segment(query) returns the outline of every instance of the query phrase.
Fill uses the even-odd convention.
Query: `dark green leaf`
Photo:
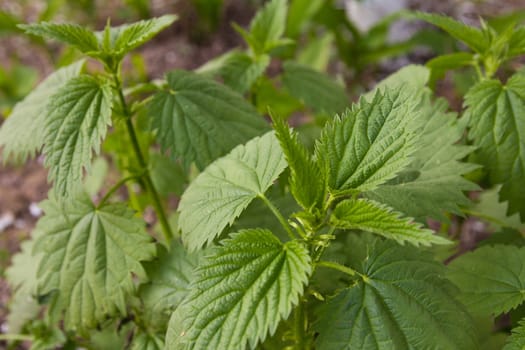
[[[517,307],[525,300],[525,247],[520,248],[509,245],[483,246],[471,253],[465,254],[454,260],[449,266],[449,277],[461,290],[461,299],[468,308],[476,313],[498,315]]]
[[[292,193],[299,204],[305,209],[310,211],[314,208],[320,208],[325,198],[325,182],[324,177],[318,165],[312,158],[304,146],[298,139],[297,133],[291,130],[288,125],[284,120],[277,116],[273,116],[274,127],[281,146],[289,166],[291,173],[290,185]]]
[[[490,179],[493,184],[503,183],[500,193],[500,199],[509,201],[508,215],[519,212],[522,219],[525,219],[525,192],[522,187],[525,182],[525,75],[515,74],[503,86],[498,80],[484,80],[469,90],[465,97],[466,113],[470,128],[469,136],[479,148],[479,160],[489,173]]]
[[[418,12],[413,14],[414,18],[420,19],[439,27],[448,33],[453,37],[463,42],[473,50],[478,53],[484,53],[488,48],[490,43],[481,30],[470,26],[446,16],[442,15]]]
[[[446,221],[445,212],[461,213],[459,206],[469,206],[469,201],[462,191],[477,190],[476,185],[464,179],[461,175],[469,172],[477,168],[471,164],[458,162],[473,150],[473,148],[456,144],[463,134],[464,127],[458,124],[455,114],[446,113],[447,104],[443,99],[433,103],[426,101],[419,108],[423,127],[418,145],[419,149],[413,154],[413,160],[407,169],[389,182],[372,191],[366,193],[366,196],[379,202],[387,204],[395,209],[412,217],[422,220],[428,216]]]
[[[149,113],[152,118],[152,126],[157,132],[158,140],[164,150],[170,149],[174,155],[182,157],[184,163],[189,165],[193,160],[201,170],[214,160],[224,155],[237,145],[265,132],[269,128],[263,118],[258,115],[255,109],[240,96],[220,84],[191,72],[175,71],[167,75],[169,90],[157,93],[149,105]]]
[[[346,94],[345,89],[328,76],[309,67],[290,61],[286,61],[283,66],[284,71],[282,79],[284,85],[291,95],[300,100],[308,107],[317,113],[327,113],[330,115],[342,112],[349,104],[349,99]]]
[[[376,239],[368,242],[358,241],[350,246],[355,247],[347,254],[362,255],[364,259],[356,261],[350,266],[361,274],[357,281],[320,307],[315,328],[319,335],[317,339],[317,348],[324,349],[477,349],[476,337],[471,320],[459,302],[454,299],[455,288],[444,278],[444,266],[436,261],[428,254],[412,247],[402,247],[393,242]]]

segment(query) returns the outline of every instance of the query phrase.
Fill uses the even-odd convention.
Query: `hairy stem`
[[[264,194],[259,194],[258,198],[259,197],[272,212],[274,215],[278,220],[287,233],[291,240],[297,239],[293,232],[290,226],[286,220],[279,211]]]
[[[359,274],[358,272],[348,267],[335,262],[327,261],[321,261],[317,262],[318,267],[319,266],[330,268],[337,270],[351,276],[356,276],[354,275]]]
[[[294,311],[294,338],[295,340],[294,349],[301,350],[306,350],[310,348],[308,344],[309,344],[307,337],[306,327],[307,323],[306,315],[304,306],[304,301],[300,300]]]
[[[131,141],[134,152],[140,166],[144,171],[142,178],[144,182],[144,186],[151,198],[154,209],[161,225],[163,234],[168,245],[173,236],[173,233],[167,219],[167,217],[159,195],[154,185],[149,172],[147,163],[141,150],[135,130],[131,119],[132,115],[130,111],[124,96],[122,85],[117,72],[113,72],[113,77],[121,106],[122,107],[122,111],[126,120],[126,125]]]
[[[110,189],[101,200],[98,205],[97,207],[99,208],[104,205],[115,192],[123,185],[127,182],[138,178],[143,175],[130,175],[120,180],[112,187]]]
[[[21,334],[0,334],[0,341],[33,341],[33,337],[29,335]]]

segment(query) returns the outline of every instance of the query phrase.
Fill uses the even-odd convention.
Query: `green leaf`
[[[474,62],[474,57],[472,53],[462,52],[455,53],[449,54],[439,56],[430,60],[425,65],[432,70],[442,71],[454,69],[459,68],[470,65]]]
[[[47,109],[45,124],[45,141],[44,152],[46,156],[45,165],[50,168],[49,179],[55,182],[54,188],[58,194],[65,195],[81,180],[84,168],[89,168],[93,150],[97,155],[100,149],[101,140],[105,137],[108,127],[111,123],[112,93],[108,84],[100,82],[94,78],[86,75],[82,75],[71,79],[65,84],[52,96]]]
[[[169,90],[157,93],[149,105],[149,113],[152,119],[152,126],[157,132],[157,139],[164,150],[170,149],[174,155],[182,157],[186,166],[194,161],[201,170],[214,160],[224,155],[237,145],[244,143],[250,139],[263,133],[269,128],[263,118],[258,115],[255,109],[240,96],[222,85],[191,72],[181,71],[174,71],[167,75]]]
[[[525,54],[525,27],[522,26],[514,29],[508,43],[508,47],[507,58],[511,58]]]
[[[504,350],[523,350],[525,347],[525,319],[523,319],[518,323],[520,324],[516,327],[512,329],[512,335],[507,339],[507,343],[503,349]]]
[[[170,348],[185,349],[244,349],[248,343],[250,348],[254,349],[257,343],[264,340],[269,335],[273,335],[280,321],[288,317],[293,307],[297,303],[311,272],[311,262],[306,248],[296,240],[283,244],[268,230],[252,229],[239,232],[223,242],[198,270],[198,276],[190,288],[191,292],[181,307],[182,311],[176,315],[181,316],[182,332],[168,332],[167,344]]]
[[[423,20],[436,26],[447,32],[454,38],[463,42],[473,50],[478,53],[482,53],[486,52],[490,44],[488,40],[479,29],[465,24],[443,15],[434,14],[428,13],[419,12],[412,14],[415,18]]]
[[[173,193],[179,196],[182,194],[185,186],[188,181],[186,173],[179,162],[177,162],[170,158],[157,153],[151,153],[149,160],[149,165],[151,169],[150,174],[154,185],[159,194],[166,196]]]
[[[370,102],[362,99],[349,110],[327,123],[319,141],[316,145],[316,155],[328,180],[330,191],[334,193],[347,190],[364,191],[373,189],[394,177],[410,163],[410,156],[415,150],[416,133],[411,123],[417,114],[414,110],[414,96],[410,99],[392,90],[386,90],[384,94],[378,92]]]
[[[178,17],[174,15],[164,15],[164,16],[141,21],[126,25],[123,25],[119,27],[111,28],[112,34],[114,38],[113,50],[117,51],[122,55],[144,44],[164,29],[172,24]]]
[[[299,140],[296,132],[292,131],[284,120],[276,116],[272,116],[277,138],[278,138],[291,172],[290,186],[292,194],[299,204],[305,209],[310,211],[314,208],[321,208],[325,197],[325,179],[318,165],[312,158],[307,150]]]
[[[461,299],[468,308],[476,313],[498,315],[515,308],[525,301],[525,247],[520,248],[509,245],[496,245],[494,246],[485,246],[456,258],[449,266],[449,277],[461,290]]]
[[[286,33],[291,37],[297,37],[301,32],[303,28],[311,19],[323,6],[323,0],[292,0],[290,6],[287,22]]]
[[[40,263],[41,257],[32,255],[34,239],[23,241],[20,252],[13,256],[11,265],[6,271],[6,278],[12,293],[12,297],[9,306],[9,313],[7,318],[8,332],[12,334],[17,334],[21,333],[24,325],[38,316],[41,308],[36,299],[32,298],[36,291],[36,284],[37,268]]]
[[[257,80],[257,79],[263,75],[270,62],[270,57],[267,55],[261,55],[253,58],[243,53],[236,53],[229,57],[220,71],[220,75],[223,79],[224,83],[240,94],[248,91]]]
[[[280,44],[280,40],[286,28],[287,2],[286,0],[271,0],[258,12],[251,22],[250,27],[250,39],[249,43],[255,53],[266,53]]]
[[[286,161],[273,131],[249,141],[246,145],[239,145],[226,156],[213,163],[193,181],[183,195],[179,206],[180,216],[179,222],[183,241],[188,248],[193,251],[212,241],[225,227],[233,222],[250,203],[254,199],[259,196],[263,196],[265,192],[273,183],[286,166]]]
[[[489,225],[490,230],[499,230],[504,227],[511,228],[520,231],[520,230],[525,232],[525,223],[521,223],[519,214],[515,214],[507,217],[508,207],[508,202],[499,202],[498,197],[498,193],[501,189],[501,186],[496,186],[493,188],[484,190],[479,196],[476,203],[471,210],[472,215],[478,217]]]
[[[392,90],[401,90],[401,92],[413,97],[414,88],[416,90],[424,89],[428,82],[430,77],[430,72],[428,68],[424,66],[411,64],[404,67],[395,72],[379,82],[373,89],[365,94],[365,99],[370,101],[378,91],[389,89]]]
[[[41,22],[39,23],[19,25],[19,27],[23,29],[27,33],[42,37],[56,40],[73,46],[84,53],[88,53],[95,52],[100,50],[99,43],[94,32],[86,28],[76,24]]]
[[[335,82],[332,78],[309,67],[290,61],[286,61],[283,65],[283,84],[292,96],[302,101],[308,107],[317,113],[327,113],[330,115],[342,112],[349,104],[349,100],[344,88]]]
[[[389,239],[392,239],[401,244],[408,242],[416,246],[421,245],[427,246],[431,244],[446,244],[450,243],[447,239],[434,235],[432,230],[426,229],[420,224],[409,218],[403,218],[401,213],[394,211],[389,207],[376,202],[365,199],[351,199],[340,202],[336,207],[333,212],[330,220],[330,224],[340,229],[361,230],[381,235]]]
[[[525,75],[516,74],[508,80],[506,85],[502,85],[498,80],[485,80],[472,87],[465,96],[466,116],[470,126],[469,137],[478,148],[479,160],[489,173],[491,183],[496,184],[503,183],[500,193],[500,199],[509,201],[508,215],[519,212],[522,220],[525,220],[525,192],[522,187],[525,182]]]
[[[5,121],[0,130],[0,146],[3,146],[3,157],[4,161],[11,159],[17,162],[23,162],[29,157],[33,157],[35,153],[40,150],[44,143],[44,131],[46,114],[46,110],[50,97],[56,93],[62,86],[72,78],[78,76],[84,64],[83,60],[60,69],[49,76],[39,85],[22,101],[17,104],[14,108],[8,119]]]
[[[119,313],[125,315],[128,297],[135,291],[134,279],[144,279],[145,273],[140,261],[151,259],[155,254],[155,247],[150,237],[145,231],[143,221],[133,215],[135,213],[122,204],[106,204],[97,208],[85,194],[77,193],[67,200],[59,200],[52,195],[50,199],[40,204],[45,214],[38,222],[37,229],[43,232],[35,245],[35,253],[43,253],[38,272],[39,282],[38,292],[41,296],[57,291],[57,295],[50,307],[53,314],[58,315],[64,312],[64,324],[67,329],[81,329],[92,328],[107,317]]]
[[[207,77],[217,78],[221,78],[225,84],[237,92],[242,94],[248,91],[252,86],[264,73],[270,62],[270,56],[264,54],[253,57],[243,52],[232,50],[207,62],[195,71]]]
[[[393,180],[365,194],[369,198],[388,205],[397,210],[419,220],[430,217],[446,221],[445,212],[461,214],[460,206],[468,206],[470,202],[463,192],[478,189],[476,185],[468,181],[461,176],[475,169],[474,165],[459,161],[471,152],[474,148],[455,144],[463,136],[464,127],[458,123],[455,113],[446,113],[447,103],[441,99],[434,103],[428,101],[424,102],[419,106],[420,120],[423,124],[418,145],[419,149],[413,154],[413,160],[406,170],[402,172]]]
[[[140,286],[139,295],[144,307],[141,317],[148,325],[148,327],[164,332],[170,316],[179,305],[189,292],[189,285],[194,276],[194,270],[197,265],[202,254],[190,254],[186,252],[181,244],[174,240],[169,251],[162,246],[158,246],[158,256],[156,260],[144,263],[149,282]]]
[[[319,334],[317,341],[317,348],[322,349],[477,349],[476,337],[471,320],[460,303],[454,299],[455,288],[444,278],[444,266],[434,260],[430,254],[409,246],[402,247],[393,242],[376,239],[368,242],[361,240],[349,245],[355,248],[347,254],[363,256],[363,259],[355,260],[351,267],[359,273],[360,277],[347,288],[319,307],[315,329]]]
[[[164,350],[165,348],[163,339],[158,336],[158,335],[146,333],[142,331],[138,331],[134,337],[131,346],[130,350]]]

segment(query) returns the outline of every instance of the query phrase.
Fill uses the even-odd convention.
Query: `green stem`
[[[304,301],[300,300],[294,311],[294,337],[295,341],[294,348],[298,350],[304,350],[310,348],[306,345],[308,344],[306,340],[307,336],[306,329],[305,325],[307,324],[306,316],[303,302]]]
[[[293,232],[290,226],[280,212],[267,197],[263,194],[259,194],[259,198],[266,204],[281,224],[287,233],[291,240],[297,239]]]
[[[137,174],[139,175],[132,175],[125,177],[120,180],[112,187],[110,189],[101,200],[98,205],[97,208],[99,208],[104,205],[115,192],[123,185],[127,182],[138,178],[142,176],[142,174]]]
[[[350,276],[360,275],[358,272],[348,267],[335,262],[327,261],[320,261],[316,263],[318,264],[316,265],[334,269],[344,273]]]
[[[113,72],[113,77],[124,116],[126,120],[126,125],[131,141],[134,152],[141,168],[144,169],[144,173],[142,177],[144,181],[145,188],[151,197],[152,203],[162,228],[162,231],[168,245],[174,235],[168,222],[166,214],[159,195],[155,188],[148,169],[147,163],[143,154],[131,119],[132,115],[126,102],[123,92],[122,85],[117,72]]]
[[[29,335],[19,334],[0,334],[0,341],[33,341],[33,337]]]

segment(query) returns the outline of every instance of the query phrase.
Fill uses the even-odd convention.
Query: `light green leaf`
[[[263,75],[270,62],[270,57],[267,55],[261,55],[254,58],[242,53],[236,53],[229,57],[220,71],[220,75],[223,79],[224,83],[239,93],[244,93],[248,91],[257,80],[257,79]]]
[[[290,187],[292,194],[299,204],[305,209],[310,211],[314,208],[321,208],[325,197],[325,182],[324,175],[303,144],[299,141],[297,133],[290,129],[287,123],[282,118],[275,116],[271,116],[274,123],[275,132],[285,156],[291,172]]]
[[[158,246],[158,256],[156,260],[144,263],[149,282],[140,286],[139,295],[144,307],[141,318],[147,322],[149,328],[165,332],[170,315],[178,307],[189,291],[189,285],[194,276],[194,270],[197,265],[202,254],[191,254],[187,253],[178,241],[174,240],[169,251],[162,246]]]
[[[142,331],[138,331],[133,338],[131,345],[131,350],[164,350],[165,348],[163,339],[157,335],[153,334],[146,333]]]
[[[503,183],[500,193],[500,199],[509,201],[508,215],[519,212],[523,221],[525,218],[525,192],[522,187],[525,182],[525,75],[515,74],[503,86],[498,80],[484,80],[469,90],[465,97],[466,115],[470,127],[469,136],[478,147],[479,159],[489,173],[490,179],[493,184]]]
[[[439,100],[433,104],[429,99],[419,105],[420,121],[423,125],[418,144],[418,149],[413,155],[413,160],[406,170],[402,172],[393,180],[365,194],[369,198],[388,205],[397,210],[419,220],[430,217],[446,221],[447,219],[443,212],[461,213],[459,206],[468,206],[470,202],[463,192],[478,189],[476,185],[460,176],[474,170],[476,166],[458,161],[473,151],[472,147],[463,146],[455,143],[462,137],[464,129],[458,122],[455,114],[445,112],[448,106],[445,100]]]
[[[489,48],[490,42],[479,29],[465,24],[443,15],[434,14],[428,13],[418,12],[413,14],[414,18],[420,19],[437,26],[448,33],[454,38],[463,42],[473,50],[478,53],[484,53]]]
[[[65,83],[72,78],[78,76],[84,64],[83,60],[60,69],[49,76],[39,85],[22,101],[17,104],[8,118],[4,123],[0,129],[0,146],[3,146],[3,156],[4,162],[11,159],[17,162],[23,162],[29,157],[33,157],[35,153],[40,150],[44,143],[44,130],[46,114],[46,106],[48,105],[50,97],[56,93]]]
[[[37,23],[24,25],[18,25],[27,33],[42,37],[56,40],[73,46],[82,52],[85,53],[95,52],[100,50],[99,43],[94,32],[86,28],[76,24],[41,22]]]
[[[433,70],[442,71],[454,69],[470,65],[474,62],[473,54],[465,52],[459,52],[455,53],[442,55],[432,59],[426,63],[426,66]]]
[[[234,50],[228,52],[209,61],[195,71],[207,77],[217,78],[221,78],[224,83],[234,90],[242,94],[248,91],[252,86],[264,73],[270,62],[270,56],[264,54],[253,57],[243,52]]]
[[[12,257],[12,261],[11,265],[6,271],[6,279],[8,282],[12,293],[12,297],[8,307],[10,311],[7,318],[8,332],[12,334],[17,334],[21,332],[24,325],[38,316],[41,308],[37,301],[33,296],[36,291],[36,286],[37,268],[40,263],[41,257],[32,255],[33,244],[34,240],[27,240],[21,243],[21,251]]]
[[[325,72],[327,69],[332,57],[334,39],[335,37],[332,33],[328,32],[319,37],[310,39],[308,43],[301,50],[297,55],[296,59],[297,63],[307,66],[321,72]]]
[[[376,239],[368,242],[360,240],[350,246],[355,248],[347,254],[363,256],[363,260],[356,261],[350,266],[361,275],[352,285],[342,291],[319,308],[315,330],[320,334],[317,338],[317,349],[477,349],[476,336],[471,320],[460,303],[454,299],[455,288],[444,277],[444,266],[434,260],[430,254],[409,246],[402,247],[393,242]]]
[[[54,188],[58,194],[65,195],[81,180],[84,168],[89,168],[93,152],[98,153],[100,148],[101,140],[105,137],[108,127],[111,123],[111,108],[112,101],[111,90],[108,84],[100,82],[94,78],[86,75],[82,75],[71,79],[58,90],[52,97],[48,105],[45,123],[45,141],[44,152],[46,156],[45,165],[50,168],[49,178],[55,182]]]
[[[179,222],[184,244],[192,251],[200,248],[214,239],[225,227],[233,222],[250,203],[255,198],[263,195],[286,167],[286,161],[273,131],[249,141],[246,145],[239,145],[226,156],[213,163],[193,181],[183,195],[179,206],[180,216]]]
[[[290,7],[287,22],[287,26],[286,31],[289,36],[294,38],[300,34],[303,28],[311,19],[323,6],[323,0],[291,0],[290,3]]]
[[[262,9],[258,11],[256,15],[251,22],[250,27],[250,45],[256,53],[267,53],[277,45],[278,45],[281,38],[284,33],[286,26],[287,4],[287,0],[270,0]]]
[[[41,296],[54,292],[58,292],[50,308],[54,315],[64,314],[64,324],[67,329],[80,329],[92,328],[109,316],[126,313],[127,298],[135,291],[134,279],[144,279],[145,273],[140,261],[151,259],[155,254],[155,247],[150,237],[145,231],[143,221],[135,216],[133,212],[122,204],[106,204],[97,208],[85,194],[77,193],[67,200],[58,200],[52,194],[50,199],[40,204],[45,214],[38,222],[37,229],[43,232],[35,244],[35,253],[43,253],[38,272],[39,284],[38,292]]]
[[[262,117],[258,115],[255,109],[240,96],[222,85],[191,72],[181,71],[174,71],[167,75],[169,90],[157,93],[149,105],[149,113],[152,119],[152,126],[157,132],[157,139],[164,150],[170,149],[174,155],[182,157],[184,162],[188,166],[193,160],[201,170],[214,160],[224,155],[234,147],[268,130],[268,126]]]
[[[113,48],[112,49],[122,55],[147,42],[161,31],[172,24],[178,17],[174,15],[166,15],[156,18],[152,18],[147,20],[143,20],[131,24],[123,25],[119,27],[111,28],[112,34],[114,38]]]
[[[369,101],[372,99],[377,91],[388,89],[393,90],[401,90],[401,93],[405,93],[412,96],[413,91],[416,90],[424,89],[428,82],[430,77],[430,72],[428,68],[424,66],[411,64],[404,67],[395,72],[379,82],[373,89],[365,94],[365,99]]]
[[[477,313],[497,316],[516,307],[525,301],[525,247],[520,248],[510,245],[496,245],[494,246],[484,246],[474,251],[463,255],[452,261],[449,267],[449,277],[461,290],[461,299],[470,310]]]
[[[294,240],[283,244],[269,230],[251,229],[234,234],[231,239],[225,240],[198,270],[198,276],[190,288],[191,292],[181,307],[183,311],[173,314],[180,316],[182,332],[168,332],[167,344],[169,348],[186,349],[244,349],[248,343],[252,350],[259,341],[263,341],[268,335],[273,335],[280,321],[287,318],[302,293],[311,271],[311,262],[306,247]]]
[[[507,58],[511,58],[525,54],[525,27],[521,26],[513,30],[512,35],[508,43],[508,47]]]
[[[304,105],[310,108],[317,113],[327,113],[330,115],[342,112],[349,104],[349,100],[344,88],[335,82],[332,78],[309,67],[290,61],[286,61],[283,65],[283,84],[292,96],[302,101]]]
[[[508,338],[507,343],[503,349],[504,350],[523,350],[525,347],[525,319],[523,319],[518,323],[520,324],[516,327],[512,329],[512,335]]]
[[[487,223],[492,230],[499,230],[504,227],[511,228],[516,230],[525,232],[525,223],[521,223],[519,214],[515,214],[507,217],[508,207],[508,202],[499,202],[498,197],[498,193],[502,186],[496,186],[493,188],[484,190],[477,199],[477,203],[472,207],[471,212],[473,216],[476,216]]]
[[[357,191],[364,191],[373,189],[394,177],[410,163],[410,156],[415,150],[416,133],[412,121],[418,115],[414,110],[418,99],[413,96],[409,100],[407,94],[402,95],[392,90],[386,90],[384,94],[378,92],[370,102],[362,99],[349,110],[327,123],[322,133],[320,140],[316,145],[316,155],[328,180],[329,189],[333,193],[350,190]]]
[[[401,213],[394,211],[389,207],[376,202],[365,199],[349,199],[341,202],[337,205],[333,212],[330,220],[330,224],[337,228],[355,230],[361,230],[381,235],[389,239],[392,239],[401,244],[408,242],[416,246],[421,245],[427,246],[431,244],[446,244],[451,243],[446,239],[433,234],[433,231],[425,228],[420,224],[415,222],[409,218],[403,218]]]

